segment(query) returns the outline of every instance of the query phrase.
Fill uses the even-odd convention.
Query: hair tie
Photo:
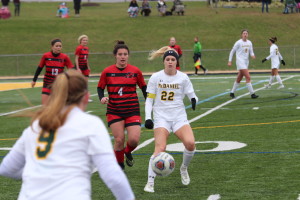
[[[179,57],[176,51],[172,50],[169,50],[165,52],[163,56],[163,62],[165,59],[165,57],[170,56],[171,56],[175,57],[178,62]]]

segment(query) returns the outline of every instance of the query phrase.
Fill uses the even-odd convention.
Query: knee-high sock
[[[115,155],[118,163],[124,163],[124,148],[123,150],[117,151],[115,149]]]
[[[127,144],[125,148],[124,153],[130,153],[137,147],[133,147],[128,144],[128,141]]]
[[[280,85],[283,85],[282,81],[279,75],[274,76],[276,77],[276,79]]]
[[[254,92],[251,82],[250,83],[246,83],[246,85],[250,93],[251,94],[255,93]]]
[[[236,89],[239,87],[239,83],[238,83],[235,81],[233,85],[233,87],[231,91],[231,93],[235,93]]]
[[[276,76],[271,76],[269,80],[269,85],[271,85],[275,77]]]
[[[153,158],[154,158],[154,155],[152,155],[149,160],[148,171],[148,180],[147,182],[151,184],[154,184],[154,180],[156,176],[155,172],[152,170],[152,166],[151,166]]]
[[[186,149],[184,149],[183,156],[183,160],[182,164],[184,167],[188,167],[194,155],[195,151],[196,150],[190,151]]]

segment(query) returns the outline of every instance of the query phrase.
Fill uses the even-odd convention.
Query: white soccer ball
[[[167,176],[171,174],[174,170],[175,166],[175,161],[173,157],[169,154],[165,152],[160,152],[158,155],[153,158],[151,166],[152,166],[152,169],[157,175],[162,176]]]

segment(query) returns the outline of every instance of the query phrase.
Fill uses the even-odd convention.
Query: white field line
[[[221,108],[224,106],[229,104],[241,98],[250,94],[249,92],[246,93],[241,95],[235,98],[223,103],[200,115],[190,120],[189,119],[189,123],[191,123],[200,119],[204,117]],[[283,82],[289,79],[294,78],[294,76],[289,76],[291,77],[288,77],[284,79],[282,79],[282,83]],[[265,87],[261,87],[261,88],[254,90],[254,92],[259,91],[263,89],[265,89]],[[277,83],[278,82],[274,83],[271,85],[277,84]]]
[[[28,110],[40,107],[42,105],[39,105],[35,106],[22,109],[9,112],[5,113],[0,113],[0,116],[4,116],[8,115],[13,114],[27,110]]]
[[[245,96],[249,95],[249,92],[248,92],[244,94],[239,96],[234,99],[232,99],[215,107],[200,115],[190,120],[189,119],[189,123],[191,123],[200,119],[212,113],[217,110],[222,108],[222,107],[231,103]],[[152,138],[145,141],[140,145],[139,144],[135,150],[137,150],[144,147],[154,141],[154,138]],[[287,80],[296,77],[294,76],[290,76],[282,80],[282,82],[286,81]],[[261,88],[254,90],[254,92],[264,89],[265,89],[265,87],[261,87]],[[277,83],[278,82],[274,83],[271,85],[277,84]]]

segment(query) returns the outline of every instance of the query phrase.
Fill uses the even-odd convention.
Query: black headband
[[[176,51],[172,50],[169,50],[165,52],[163,56],[163,62],[165,59],[165,57],[170,56],[171,56],[175,57],[178,62],[179,57]]]
[[[273,43],[275,43],[275,39],[274,41],[271,37],[269,40]]]

